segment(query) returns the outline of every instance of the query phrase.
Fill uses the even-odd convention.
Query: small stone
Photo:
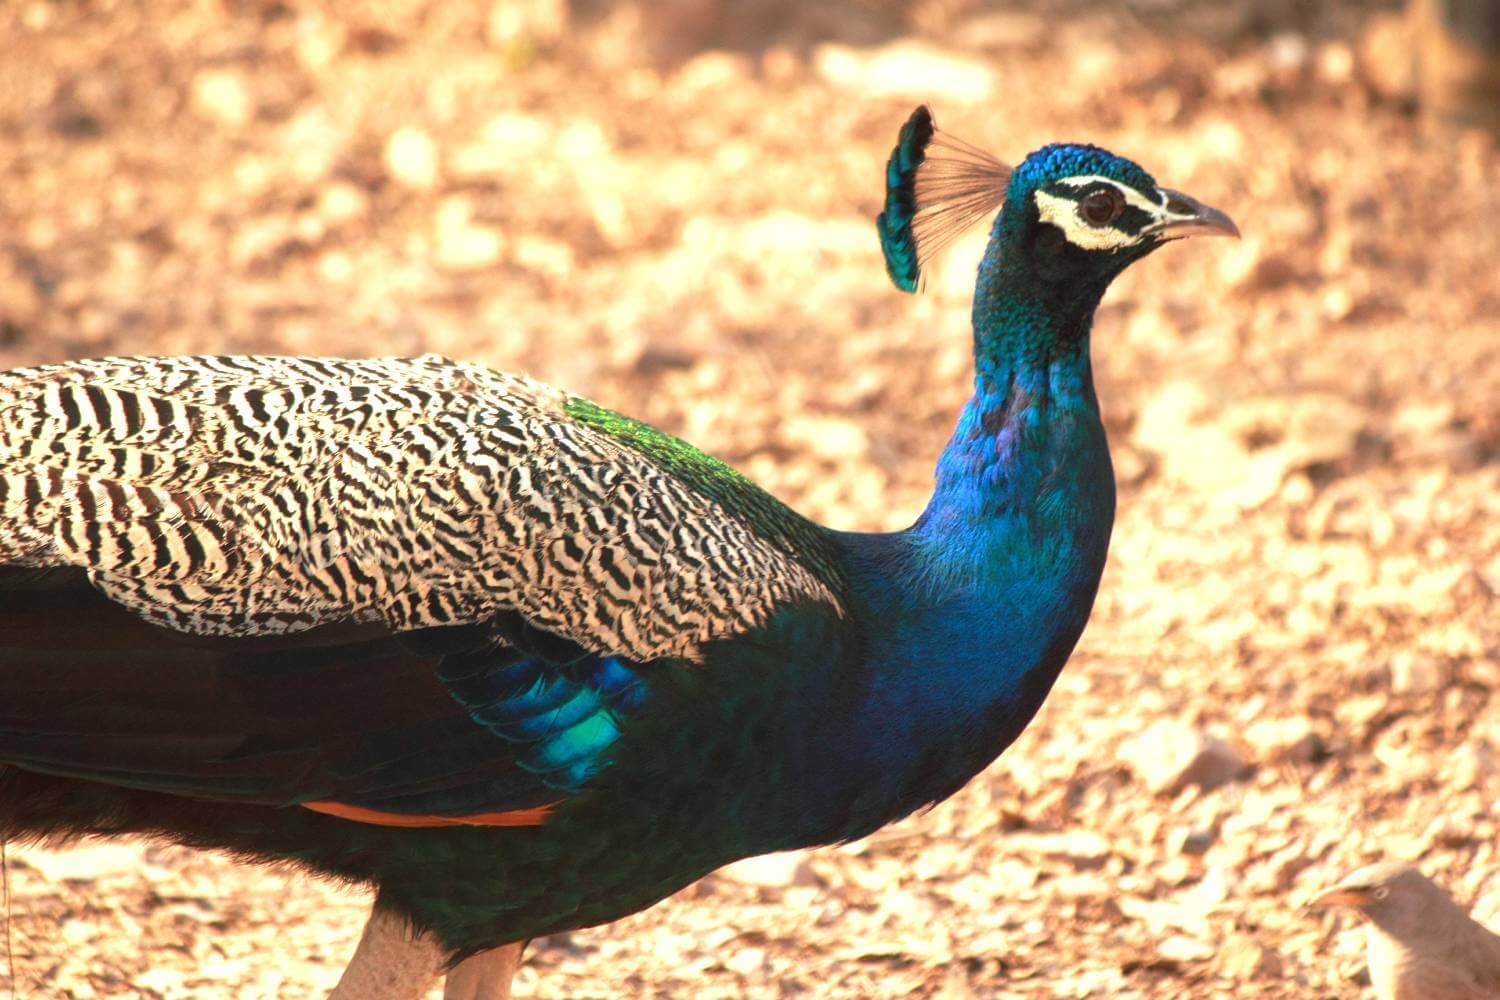
[[[1231,782],[1247,772],[1249,765],[1242,755],[1230,744],[1183,723],[1171,720],[1161,720],[1121,747],[1121,755],[1140,780],[1154,793],[1177,793],[1193,785],[1207,791]]]
[[[1295,281],[1299,276],[1299,271],[1292,258],[1285,253],[1271,249],[1261,240],[1250,237],[1227,249],[1221,257],[1219,272],[1225,284],[1242,291],[1249,292],[1277,288]]]
[[[1304,717],[1295,717],[1280,719],[1266,719],[1255,722],[1245,730],[1244,741],[1255,749],[1259,759],[1280,763],[1302,764],[1313,761],[1322,752],[1322,743],[1310,720]]]
[[[9,325],[23,330],[39,320],[42,315],[44,305],[36,283],[10,255],[0,255],[0,326]]]
[[[292,220],[280,215],[269,215],[249,218],[243,221],[231,240],[228,250],[228,257],[233,264],[242,268],[267,264],[275,261],[295,237]]]
[[[718,875],[742,885],[760,888],[786,888],[794,886],[812,886],[818,883],[804,852],[793,851],[763,855],[742,860],[720,869]]]
[[[1169,841],[1175,853],[1195,857],[1203,856],[1217,839],[1215,830],[1209,829],[1195,829],[1181,828],[1173,833]]]
[[[1416,100],[1417,86],[1417,39],[1410,17],[1395,13],[1371,15],[1357,41],[1357,61],[1359,72],[1372,92],[1383,99],[1408,104]]]
[[[1314,859],[1307,856],[1305,848],[1301,844],[1293,843],[1279,850],[1263,863],[1255,866],[1246,880],[1247,886],[1254,891],[1281,894],[1291,888],[1299,874],[1314,863]]]
[[[191,84],[191,103],[194,110],[204,118],[226,126],[236,127],[246,125],[256,114],[256,102],[242,74],[234,69],[209,69],[198,73]]]
[[[1279,952],[1247,936],[1233,936],[1221,946],[1219,969],[1224,976],[1236,982],[1244,982],[1259,979],[1280,979],[1283,969],[1283,963]]]
[[[331,18],[324,18],[315,14],[305,17],[298,25],[294,53],[301,66],[312,73],[330,67],[341,53],[346,41],[347,33],[343,24]]]
[[[346,284],[355,276],[355,266],[353,261],[347,253],[339,250],[331,250],[321,255],[318,259],[317,265],[319,274],[323,280],[331,284]]]
[[[1358,742],[1369,739],[1380,727],[1390,714],[1389,698],[1383,691],[1366,695],[1355,695],[1343,699],[1335,706],[1335,714],[1341,730]]]
[[[1340,86],[1347,84],[1353,77],[1355,69],[1355,56],[1351,47],[1346,42],[1336,41],[1325,45],[1318,51],[1317,66],[1319,75],[1323,81],[1331,85]]]
[[[473,207],[467,198],[455,196],[442,200],[435,214],[436,246],[435,259],[439,266],[452,271],[465,271],[482,269],[496,264],[506,249],[504,238],[498,229],[472,222]]]
[[[569,27],[569,5],[566,0],[497,0],[491,7],[486,23],[486,40],[497,48],[507,48],[524,44],[553,44],[566,35]]]
[[[317,212],[326,223],[335,226],[352,222],[362,218],[367,214],[369,207],[369,199],[363,189],[352,183],[341,181],[329,185],[323,189],[319,196]]]
[[[787,46],[778,44],[771,46],[764,51],[761,58],[760,69],[762,77],[771,83],[787,83],[795,79],[802,72],[803,62],[795,50]]]
[[[1282,32],[1273,36],[1269,41],[1266,48],[1266,57],[1273,68],[1279,73],[1286,74],[1300,72],[1307,64],[1310,57],[1310,47],[1306,36],[1296,32]]]
[[[344,152],[347,136],[346,132],[324,108],[314,108],[294,116],[282,129],[279,144],[283,152],[279,158],[299,181],[311,185],[317,184],[332,174]]]
[[[27,852],[26,859],[29,865],[41,874],[47,882],[56,884],[68,881],[92,882],[119,876],[137,877],[142,865],[142,847],[135,844],[96,842],[86,843],[63,849],[40,849]],[[93,926],[87,921],[82,921],[82,926]],[[70,920],[66,927],[75,922]]]
[[[673,80],[674,88],[686,93],[696,93],[744,85],[751,74],[751,65],[748,57],[739,54],[714,50],[702,53],[689,59],[678,71]]]
[[[405,126],[392,133],[385,146],[383,160],[387,174],[398,184],[416,190],[430,190],[436,186],[439,175],[438,149],[434,140],[422,129],[412,126]]]
[[[572,246],[564,242],[541,235],[527,234],[515,238],[512,256],[514,262],[520,266],[561,281],[569,277],[575,269],[576,256]]]
[[[1439,661],[1430,655],[1417,651],[1402,649],[1393,653],[1389,664],[1391,692],[1398,695],[1423,695],[1435,692],[1447,682],[1447,671]]]
[[[149,993],[160,995],[184,995],[188,972],[179,969],[163,968],[153,968],[137,974],[132,978],[131,986]]]
[[[743,976],[749,976],[760,972],[765,966],[767,955],[765,948],[747,947],[733,951],[722,959],[724,967],[730,971]]]
[[[967,47],[979,49],[1021,49],[1044,42],[1049,32],[1048,21],[1040,15],[1022,10],[1004,10],[980,14],[966,19],[957,35]]]
[[[925,42],[901,41],[875,49],[858,48],[837,44],[826,44],[815,50],[814,61],[816,71],[826,82],[861,94],[864,98],[891,97],[931,100],[946,103],[979,103],[992,97],[1001,87],[997,71],[986,61],[958,54]]]
[[[438,265],[452,271],[478,270],[494,265],[504,253],[504,241],[499,231],[490,227],[472,225],[463,228],[446,231],[440,236],[436,251],[436,261]]]
[[[1320,300],[1320,308],[1323,316],[1328,320],[1335,323],[1342,322],[1354,314],[1359,303],[1353,293],[1346,287],[1335,285],[1324,290]]]
[[[1163,958],[1178,962],[1199,962],[1213,957],[1215,953],[1213,947],[1204,941],[1182,934],[1175,934],[1157,943],[1156,950]]]
[[[781,436],[784,441],[828,459],[844,461],[868,453],[869,447],[868,433],[862,425],[854,421],[836,417],[802,416],[789,419],[782,424]]]
[[[1011,834],[1006,841],[1007,849],[1019,855],[1033,854],[1066,861],[1079,871],[1086,871],[1103,867],[1110,854],[1109,842],[1101,835],[1084,829],[1054,833],[1041,833],[1019,832]]]
[[[491,117],[483,127],[480,134],[484,143],[512,153],[528,153],[542,151],[552,140],[555,133],[547,121],[540,117],[516,112],[504,112]]]
[[[1481,740],[1471,740],[1458,748],[1454,755],[1451,765],[1452,783],[1454,787],[1465,790],[1476,789],[1487,794],[1495,790],[1500,783],[1500,759],[1488,742]]]

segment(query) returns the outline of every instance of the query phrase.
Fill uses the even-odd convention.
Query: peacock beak
[[[1240,238],[1241,234],[1237,226],[1227,214],[1180,192],[1168,189],[1160,189],[1165,198],[1162,215],[1159,222],[1149,228],[1148,232],[1158,235],[1164,239],[1174,239],[1198,235],[1219,235]]]

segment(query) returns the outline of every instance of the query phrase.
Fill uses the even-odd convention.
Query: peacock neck
[[[975,307],[976,387],[936,468],[934,493],[918,521],[904,533],[844,537],[853,595],[866,637],[863,669],[870,680],[845,743],[846,780],[868,782],[861,793],[884,804],[860,815],[888,818],[943,798],[973,776],[1015,738],[1039,707],[1086,624],[1103,567],[1114,513],[1113,477],[1089,365],[1088,322],[1096,298],[1068,317],[1043,302],[993,282]]]
[[[1113,511],[1113,480],[1090,367],[1089,334],[1093,313],[1103,289],[1081,289],[1065,297],[1039,290],[1033,274],[986,263],[973,310],[975,388],[936,467],[932,498],[908,536],[927,565],[926,576],[978,582],[1009,565],[1018,547],[1044,559],[1049,550],[1067,548],[1102,527],[1106,542]]]

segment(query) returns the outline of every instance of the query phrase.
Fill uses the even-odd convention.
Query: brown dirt
[[[968,305],[977,241],[950,251],[921,298],[899,296],[885,281],[872,228],[885,153],[914,102],[930,101],[948,129],[1013,159],[1051,138],[1097,140],[1235,216],[1247,239],[1172,246],[1119,281],[1097,320],[1096,363],[1122,494],[1111,562],[1089,632],[1040,717],[1003,759],[948,803],[855,845],[719,874],[619,925],[538,941],[518,983],[521,995],[1140,997],[1359,996],[1362,938],[1347,920],[1299,909],[1312,890],[1375,857],[1415,857],[1482,918],[1500,926],[1496,816],[1500,739],[1500,152],[1483,136],[1428,133],[1407,113],[1389,46],[1362,44],[1369,13],[1359,6],[1152,1],[1127,10],[1061,2],[1005,10],[963,0],[797,5],[581,5],[570,27],[556,24],[557,3],[348,3],[337,16],[263,0],[154,4],[38,2],[0,7],[0,368],[100,353],[283,352],[359,355],[433,351],[531,373],[652,421],[731,461],[811,516],[845,528],[898,529],[921,508],[934,458],[967,391]],[[305,997],[328,989],[353,946],[366,904],[360,894],[171,847],[107,845],[9,854],[14,991],[22,997]],[[1220,736],[1247,766],[1227,785],[1153,793],[1153,723]]]

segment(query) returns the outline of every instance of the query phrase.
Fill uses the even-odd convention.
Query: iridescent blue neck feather
[[[895,535],[843,535],[857,614],[868,623],[865,669],[874,674],[839,766],[868,784],[863,795],[899,813],[939,800],[963,784],[1016,737],[1039,707],[1087,622],[1107,553],[1115,500],[1113,476],[1090,368],[1089,339],[1094,311],[1111,279],[1146,251],[1082,256],[1039,225],[1032,192],[1059,169],[1110,172],[1101,152],[1085,147],[1048,147],[1016,170],[981,266],[973,310],[975,389],[936,468],[932,499],[912,529]]]

